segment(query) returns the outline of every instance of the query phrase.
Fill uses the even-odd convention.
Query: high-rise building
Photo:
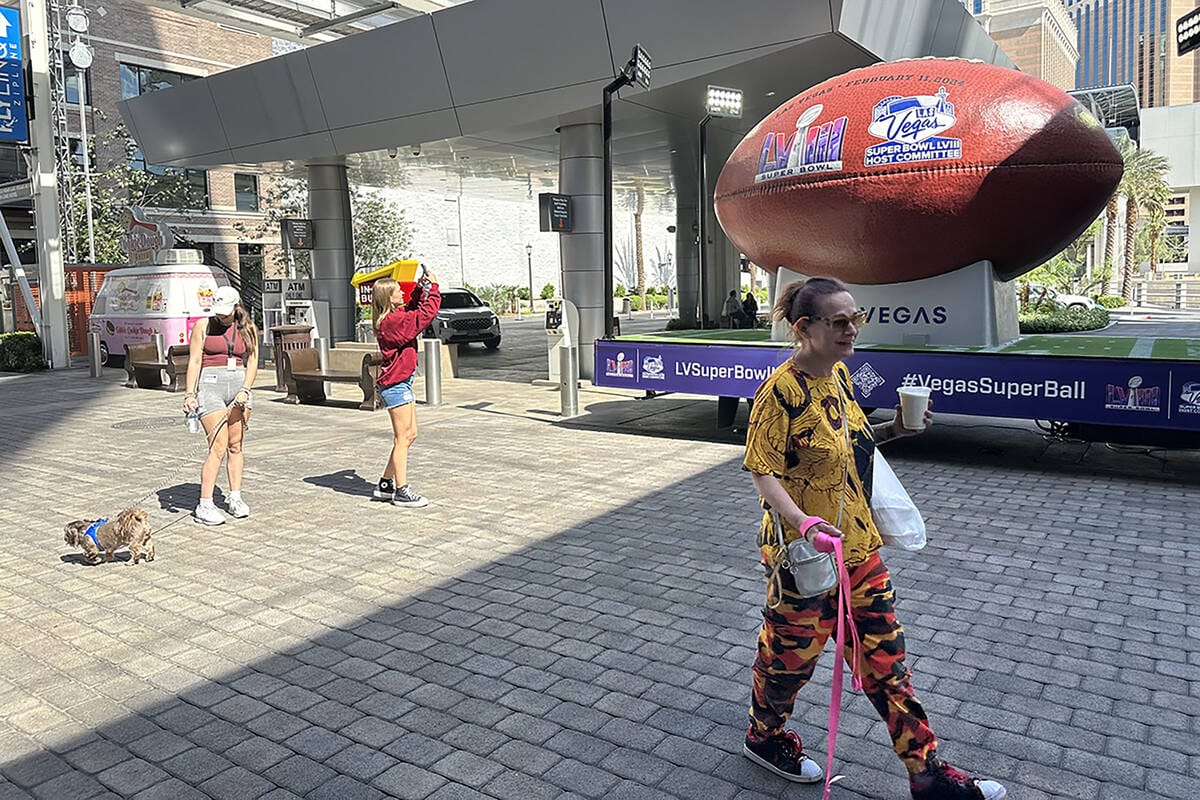
[[[964,4],[977,18],[991,37],[1020,70],[1066,90],[1075,88],[1078,58],[1076,25],[1059,0],[964,0]]]
[[[1062,0],[1078,29],[1080,58],[1076,72],[1076,85],[1081,88],[1130,83],[1136,87],[1140,105],[1144,108],[1200,102],[1200,64],[1194,52],[1179,58],[1174,39],[1175,20],[1196,8],[1193,0]]]

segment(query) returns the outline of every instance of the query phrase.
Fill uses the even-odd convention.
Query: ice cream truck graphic
[[[194,323],[210,315],[215,289],[228,284],[227,276],[202,264],[179,264],[175,265],[153,265],[115,269],[107,273],[96,297],[89,320],[89,331],[100,334],[101,363],[109,364],[113,356],[123,357],[125,344],[146,343],[157,333],[162,334],[165,347],[186,344]]]

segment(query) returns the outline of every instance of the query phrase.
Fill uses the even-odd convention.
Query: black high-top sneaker
[[[395,487],[393,479],[381,478],[373,491],[372,496],[373,500],[378,500],[391,502],[395,493]]]
[[[412,490],[408,483],[397,488],[392,499],[392,504],[398,506],[413,508],[425,507],[429,503],[428,499]]]

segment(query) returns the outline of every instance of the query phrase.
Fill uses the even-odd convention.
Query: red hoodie
[[[380,320],[376,337],[382,357],[382,365],[377,384],[382,387],[394,385],[412,376],[417,366],[417,340],[432,321],[440,308],[441,297],[436,283],[423,283],[418,290],[420,297],[413,308],[398,308],[388,313]]]

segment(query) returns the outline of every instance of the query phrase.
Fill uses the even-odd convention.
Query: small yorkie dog
[[[144,554],[148,562],[155,560],[155,549],[148,512],[139,508],[123,510],[114,520],[77,520],[66,525],[64,539],[66,544],[83,548],[87,564],[96,565],[102,560],[110,562],[114,560],[115,551],[121,547],[128,547],[131,556],[130,565],[136,565]]]

